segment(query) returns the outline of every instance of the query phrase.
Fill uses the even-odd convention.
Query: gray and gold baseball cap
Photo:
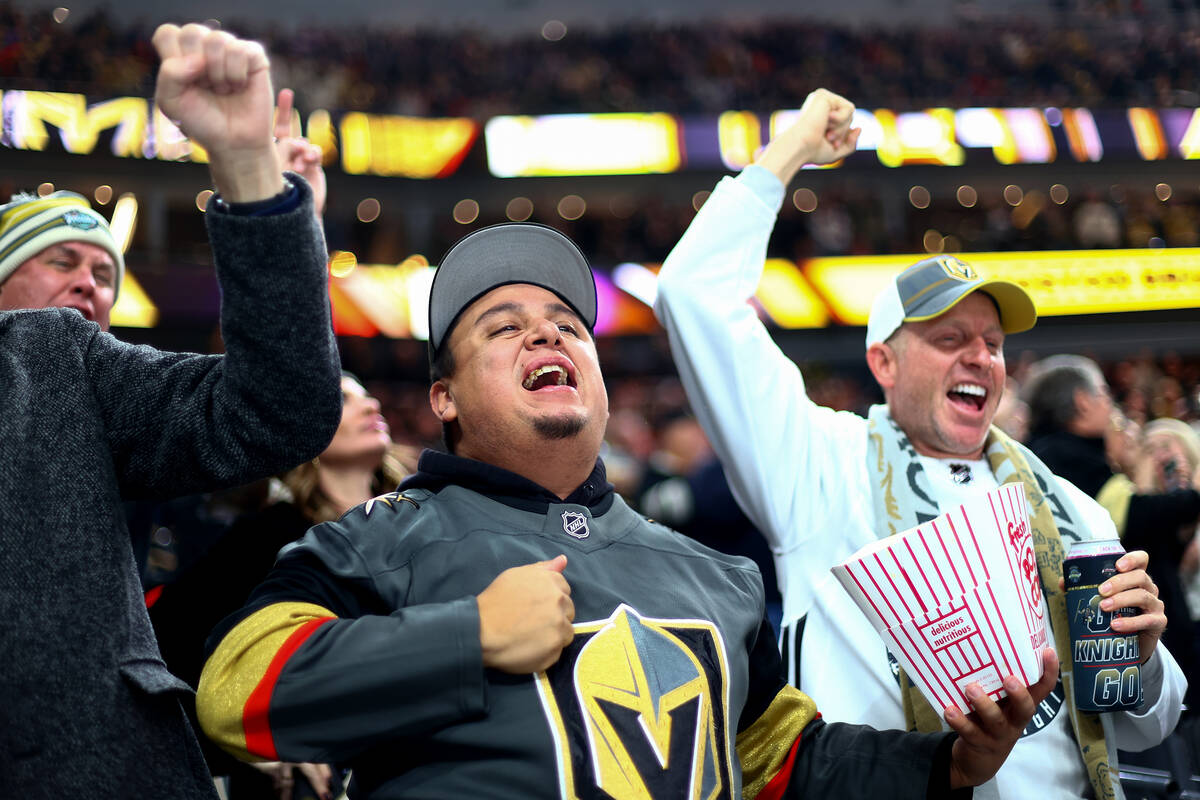
[[[983,278],[974,267],[952,256],[942,255],[921,260],[900,272],[876,298],[871,309],[867,327],[866,346],[885,341],[904,323],[928,320],[944,314],[972,292],[981,291],[990,296],[997,304],[1002,329],[1007,334],[1028,330],[1036,323],[1037,315],[1032,300],[1023,288],[1009,281]]]
[[[553,292],[571,307],[591,330],[595,325],[597,310],[596,288],[593,274],[583,253],[567,236],[550,227],[534,223],[504,223],[476,230],[459,240],[446,254],[434,274],[429,298],[429,348],[431,356],[436,353],[449,334],[462,311],[484,294],[500,286],[511,284],[532,284]]]

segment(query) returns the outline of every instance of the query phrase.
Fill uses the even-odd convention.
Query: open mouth
[[[987,397],[987,390],[981,385],[969,383],[961,383],[954,386],[947,394],[953,403],[969,410],[978,411],[983,410]]]
[[[536,368],[530,371],[521,384],[526,390],[535,391],[549,387],[560,386],[572,386],[567,368],[557,364],[548,364]]]

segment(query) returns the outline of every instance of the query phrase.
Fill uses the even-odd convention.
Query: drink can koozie
[[[1063,568],[1073,665],[1074,698],[1079,711],[1102,712],[1137,708],[1141,704],[1140,655],[1137,634],[1123,635],[1111,630],[1113,617],[1137,615],[1137,608],[1123,608],[1108,612],[1100,608],[1099,586],[1117,573],[1115,563],[1125,552],[1117,539],[1073,543],[1063,563]]]

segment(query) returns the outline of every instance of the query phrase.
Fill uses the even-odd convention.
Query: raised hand
[[[805,164],[829,164],[854,152],[861,130],[850,126],[855,109],[854,103],[826,89],[817,89],[808,95],[794,124],[771,140],[755,163],[775,173],[786,186]]]
[[[967,686],[967,694],[975,710],[966,716],[954,706],[945,708],[944,719],[960,737],[953,743],[951,759],[951,789],[983,784],[997,772],[1030,721],[1039,703],[1046,698],[1058,680],[1059,662],[1053,650],[1047,647],[1042,654],[1044,674],[1036,684],[1027,688],[1018,677],[1010,676],[1003,681],[1008,695],[997,704],[975,684]]]
[[[155,103],[187,136],[208,151],[212,174],[218,190],[229,202],[247,202],[269,198],[283,189],[282,173],[272,140],[272,117],[273,101],[267,55],[260,44],[194,23],[180,27],[165,23],[156,30],[152,41],[162,61],[156,87]]]
[[[326,177],[322,166],[322,150],[320,146],[312,144],[304,137],[292,135],[292,114],[294,94],[291,89],[286,88],[279,91],[275,117],[274,132],[276,148],[283,168],[301,175],[309,184],[313,193],[314,211],[319,221],[322,219],[325,208],[327,193]]]
[[[484,666],[515,674],[543,671],[558,660],[562,650],[573,639],[574,606],[570,598],[570,588],[562,573],[567,563],[566,555],[559,555],[554,559],[505,570],[478,596],[481,641]]]

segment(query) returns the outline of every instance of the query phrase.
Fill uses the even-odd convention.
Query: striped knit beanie
[[[14,194],[9,203],[0,206],[0,285],[25,262],[47,248],[57,243],[75,241],[93,244],[107,250],[112,256],[116,266],[114,296],[118,295],[124,271],[123,254],[112,235],[107,221],[90,207],[86,199],[80,195],[70,191],[57,191],[44,197],[28,194]]]

